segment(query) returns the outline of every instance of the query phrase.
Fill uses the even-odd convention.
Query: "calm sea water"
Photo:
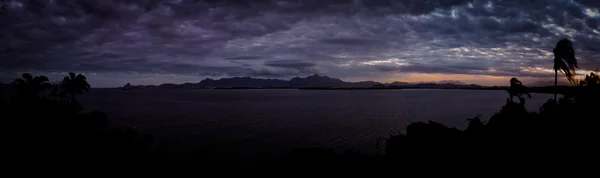
[[[197,149],[227,152],[277,152],[299,147],[314,147],[335,148],[339,150],[352,149],[364,152],[375,152],[378,139],[403,131],[410,122],[431,120],[459,128],[465,128],[467,124],[466,119],[481,115],[482,120],[486,120],[504,104],[508,96],[505,91],[447,90],[393,90],[363,91],[273,90],[143,90],[123,91],[111,89],[96,89],[87,94],[82,100],[88,110],[96,109],[106,112],[113,123],[133,126],[144,132],[148,132],[173,145],[186,144]],[[545,94],[533,94],[533,98],[526,101],[529,111],[538,111],[540,105],[553,96]]]

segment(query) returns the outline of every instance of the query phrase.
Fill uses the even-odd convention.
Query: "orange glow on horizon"
[[[480,75],[458,74],[439,74],[435,73],[431,74],[425,73],[410,73],[397,78],[390,78],[386,80],[390,82],[396,81],[407,82],[435,82],[443,80],[457,80],[467,84],[473,84],[489,86],[505,86],[509,84],[509,80],[514,76],[502,76]],[[525,84],[535,82],[541,80],[549,80],[554,78],[550,76],[547,78],[519,77],[515,76],[525,83]]]

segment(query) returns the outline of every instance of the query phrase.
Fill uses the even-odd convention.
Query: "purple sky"
[[[574,43],[582,70],[594,70],[600,66],[600,0],[547,1],[543,0],[238,0],[12,0],[8,6],[8,13],[0,15],[0,82],[9,82],[23,72],[48,75],[52,79],[59,79],[67,72],[85,73],[93,87],[108,87],[121,86],[128,82],[135,84],[151,84],[197,82],[207,77],[214,78],[241,76],[285,79],[297,76],[320,74],[351,81],[363,80],[416,82],[420,81],[453,80],[486,85],[506,85],[509,77],[518,77],[525,82],[552,80],[552,49],[558,40],[569,37]]]

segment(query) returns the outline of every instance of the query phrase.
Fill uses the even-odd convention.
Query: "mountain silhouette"
[[[407,82],[402,82],[396,81],[388,84],[391,86],[402,86],[411,85],[411,84]]]
[[[164,88],[181,88],[181,86],[176,84],[166,83],[167,84],[162,84],[157,87]]]
[[[194,84],[190,83],[186,83],[178,86],[178,88],[201,88],[224,87],[285,87],[370,87],[381,83],[372,81],[350,82],[346,82],[339,79],[326,76],[317,75],[315,74],[304,78],[300,77],[295,77],[289,80],[275,79],[267,79],[247,77],[237,77],[216,79],[207,78],[199,82]]]
[[[352,85],[348,87],[370,87],[378,85],[385,85],[379,82],[371,81],[361,81],[359,82],[353,82],[349,84]]]
[[[441,84],[450,84],[461,85],[465,85],[467,84],[460,81],[456,80],[442,80],[436,83]]]
[[[130,90],[134,87],[129,83],[128,83],[122,87],[120,88],[123,90]]]
[[[266,79],[246,77],[234,77],[232,78],[224,78],[216,80],[208,78],[201,81],[195,86],[207,87],[205,86],[220,87],[282,87],[289,86],[288,81],[277,79]]]
[[[350,84],[339,79],[332,78],[325,76],[321,76],[314,74],[316,75],[309,76],[305,78],[296,77],[291,79],[289,82],[290,87],[291,86],[298,87],[335,87],[346,86]]]
[[[421,83],[412,83],[395,81],[391,83],[384,83],[372,81],[348,82],[335,78],[317,74],[305,77],[295,77],[289,80],[277,79],[269,79],[246,77],[238,77],[215,79],[207,78],[197,83],[191,83],[177,84],[167,83],[156,86],[151,85],[141,86],[133,86],[130,88],[186,88],[190,89],[197,88],[313,88],[317,87],[330,88],[462,88],[458,86],[466,86],[473,87],[473,85],[467,85],[462,82],[453,80],[443,80],[439,82]]]

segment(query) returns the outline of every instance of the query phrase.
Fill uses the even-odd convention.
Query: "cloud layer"
[[[108,77],[119,77],[134,81],[152,75],[157,80],[143,80],[147,83],[163,82],[160,76],[182,76],[187,79],[210,77],[247,76],[281,78],[317,73],[345,79],[398,80],[409,74],[458,74],[541,78],[549,76],[552,58],[551,51],[557,41],[563,38],[573,39],[582,68],[591,70],[600,67],[600,3],[595,0],[550,1],[490,0],[266,0],[244,1],[216,0],[46,0],[42,1],[14,0],[9,4],[8,13],[0,17],[0,69],[4,78],[17,72],[32,71],[43,73],[80,72]]]

